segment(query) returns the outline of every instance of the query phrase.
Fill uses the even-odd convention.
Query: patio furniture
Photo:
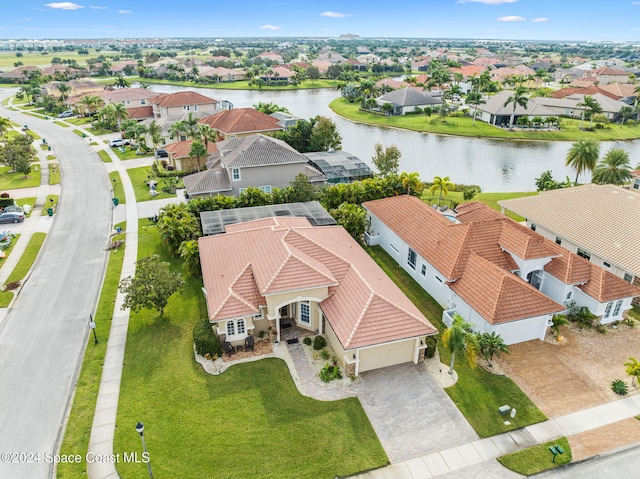
[[[255,341],[253,336],[247,336],[245,339],[245,351],[250,351],[248,350],[254,351],[254,341]]]
[[[227,353],[229,357],[230,357],[237,352],[236,351],[235,347],[232,344],[227,341],[224,341],[222,345],[222,347],[223,351]]]

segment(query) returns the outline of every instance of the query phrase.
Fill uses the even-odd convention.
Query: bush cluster
[[[313,343],[313,349],[316,350],[321,350],[326,347],[326,341],[324,337],[318,335],[314,338]]]
[[[193,338],[196,350],[199,355],[204,356],[208,354],[212,357],[220,357],[222,354],[222,350],[219,338],[213,330],[212,326],[208,319],[205,318],[196,323],[193,332]]]

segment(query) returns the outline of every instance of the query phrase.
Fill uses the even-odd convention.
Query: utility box
[[[504,415],[510,412],[511,408],[509,405],[503,405],[498,408],[499,413],[503,415]]]

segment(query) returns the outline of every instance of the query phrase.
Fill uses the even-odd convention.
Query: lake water
[[[285,107],[295,116],[306,119],[319,115],[331,118],[338,126],[342,139],[343,149],[355,155],[369,164],[374,153],[374,143],[379,142],[386,146],[394,144],[401,150],[400,171],[417,171],[424,181],[429,181],[435,176],[448,176],[455,183],[480,185],[483,191],[491,192],[506,191],[535,191],[535,179],[545,170],[552,170],[555,179],[564,179],[567,175],[573,180],[576,174],[563,164],[572,142],[544,142],[492,140],[435,135],[353,123],[334,114],[327,105],[340,95],[339,91],[330,89],[285,91],[225,90],[190,88],[162,85],[150,85],[153,91],[168,93],[187,90],[193,90],[207,96],[232,102],[235,108],[250,107],[259,102],[272,102]],[[640,140],[629,142],[602,142],[601,155],[613,146],[624,148],[630,153],[631,163],[634,168],[640,161]],[[591,176],[585,175],[579,181],[588,182]]]

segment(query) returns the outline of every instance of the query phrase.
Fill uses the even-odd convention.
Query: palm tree
[[[634,107],[638,105],[638,100],[640,96],[640,85],[634,89],[634,93],[636,94],[636,97],[634,101]]]
[[[601,113],[602,109],[597,101],[591,96],[585,94],[584,100],[576,105],[576,106],[584,108],[581,115],[580,129],[582,129],[584,117],[585,117],[585,113],[589,110],[592,118],[594,113]]]
[[[411,194],[413,192],[416,194],[420,194],[422,190],[422,183],[419,177],[419,173],[415,172],[410,173],[402,172],[399,177],[402,186],[405,190],[407,195]]]
[[[207,149],[201,141],[196,140],[192,142],[189,154],[190,158],[197,157],[198,172],[201,171],[200,161],[202,157],[207,155]]]
[[[192,239],[181,242],[178,251],[182,260],[184,261],[183,266],[186,269],[193,275],[197,275],[201,274],[201,270],[198,240]]]
[[[120,73],[116,78],[114,82],[113,86],[116,86],[118,88],[125,88],[129,87],[129,83]]]
[[[430,194],[434,194],[437,190],[440,192],[439,199],[439,203],[441,206],[443,197],[447,195],[450,188],[455,188],[455,184],[453,184],[448,176],[443,177],[435,176],[433,182],[433,184],[429,190]]]
[[[11,122],[8,118],[0,117],[0,134],[4,140],[6,136],[6,134],[12,127]]]
[[[471,91],[466,98],[466,103],[474,107],[472,115],[472,126],[474,125],[476,118],[477,111],[480,104],[485,104],[486,102],[482,95],[479,91]]]
[[[466,353],[467,362],[471,367],[475,367],[476,361],[476,351],[478,347],[476,335],[471,332],[472,324],[464,320],[458,313],[454,314],[452,325],[444,332],[442,338],[444,346],[450,351],[451,355],[449,374],[453,374],[453,368],[455,361],[456,354]]]
[[[197,118],[192,115],[194,114],[190,112],[182,121],[184,125],[184,130],[188,137],[194,138],[197,131],[199,123]]]
[[[485,358],[488,361],[489,367],[492,367],[492,360],[494,355],[500,357],[503,353],[507,354],[509,353],[509,349],[501,336],[495,332],[485,332],[477,336],[480,352]]]
[[[88,94],[78,101],[78,105],[84,106],[86,110],[85,112],[85,116],[89,116],[92,112],[104,105],[104,100],[100,97],[96,95]]]
[[[384,102],[380,107],[383,112],[388,116],[392,114],[395,108],[393,104],[388,102]],[[375,99],[370,99],[366,102],[372,101],[375,103]]]
[[[147,135],[149,135],[151,141],[154,149],[154,154],[155,156],[157,151],[158,147],[162,140],[162,129],[154,119],[147,128]]]
[[[575,183],[577,184],[579,175],[587,171],[593,171],[599,158],[599,143],[594,139],[583,139],[574,143],[568,153],[566,159],[566,166],[571,166],[576,172],[576,176]]]
[[[630,106],[623,106],[622,108],[621,106],[619,113],[621,117],[621,124],[624,124],[626,120],[633,112],[633,108]]]
[[[640,376],[640,363],[637,359],[633,357],[629,357],[626,363],[624,363],[625,369],[626,374],[632,378],[632,385],[638,384],[638,379]]]
[[[137,147],[135,152],[139,153],[141,147],[145,142],[144,136],[148,131],[146,126],[140,123],[135,120],[128,120],[126,123],[126,128],[123,123],[123,127],[125,128],[125,137],[132,137],[135,139]]]
[[[60,93],[60,97],[59,99],[60,103],[64,102],[64,100],[68,97],[66,96],[71,90],[71,88],[65,83],[61,83],[58,85],[58,89]]]
[[[628,152],[620,148],[611,148],[606,154],[604,158],[599,162],[593,171],[592,182],[598,184],[607,184],[622,185],[628,182],[632,177],[630,172],[631,166]]]
[[[176,138],[177,141],[180,141],[180,138],[183,133],[186,135],[187,132],[185,123],[182,121],[175,121],[177,122],[173,123],[169,129],[169,133],[172,138]]]
[[[526,111],[528,102],[527,91],[524,87],[518,85],[512,95],[508,97],[503,106],[505,107],[512,103],[513,105],[512,113],[510,119],[510,129],[512,129],[515,116],[515,111],[518,105],[522,106]]]
[[[205,149],[208,154],[208,150],[209,142],[217,142],[219,138],[219,133],[210,126],[206,124],[199,123],[197,127],[197,131],[195,132],[194,139],[198,140],[204,143]]]

